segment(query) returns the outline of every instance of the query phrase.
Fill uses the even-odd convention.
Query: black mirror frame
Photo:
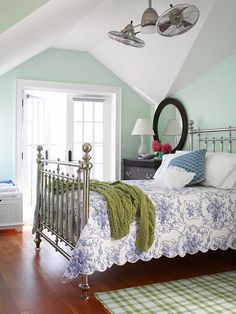
[[[160,103],[155,112],[153,120],[153,130],[155,134],[153,137],[155,141],[156,140],[160,141],[158,134],[158,122],[160,115],[162,111],[166,106],[171,104],[175,106],[179,111],[181,116],[183,129],[182,128],[182,132],[180,140],[178,144],[172,151],[173,154],[176,150],[180,150],[183,148],[187,138],[188,132],[188,120],[186,111],[184,107],[180,101],[176,99],[172,98],[166,98]]]

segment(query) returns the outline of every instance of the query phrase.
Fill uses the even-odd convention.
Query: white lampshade
[[[137,120],[133,129],[132,134],[133,135],[154,135],[154,133],[151,124],[150,120],[146,119],[140,119],[142,118],[138,119]]]
[[[137,119],[134,128],[132,132],[132,135],[140,135],[141,137],[141,144],[139,148],[138,153],[140,155],[144,155],[147,153],[146,146],[144,138],[144,135],[154,135],[153,128],[152,130],[151,122],[147,119]]]
[[[181,135],[182,132],[181,121],[176,119],[169,119],[167,122],[166,126],[164,130],[163,135],[168,136],[174,136]]]

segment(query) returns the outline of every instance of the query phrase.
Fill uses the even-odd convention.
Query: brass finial
[[[83,146],[83,152],[88,153],[90,152],[92,148],[91,144],[87,143],[84,143]]]

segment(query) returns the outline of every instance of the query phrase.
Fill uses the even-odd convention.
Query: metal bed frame
[[[82,228],[86,225],[89,215],[89,193],[90,171],[92,167],[90,152],[92,148],[90,144],[87,143],[83,145],[83,156],[82,161],[74,162],[63,162],[59,160],[48,160],[43,158],[42,152],[43,148],[39,144],[37,147],[37,185],[36,208],[36,216],[35,220],[36,228],[35,238],[36,250],[40,250],[41,237],[46,240],[69,261],[72,252],[80,236]],[[189,122],[189,142],[190,150],[193,150],[194,145],[193,136],[198,135],[198,148],[200,148],[201,143],[205,143],[205,147],[208,148],[210,142],[212,143],[214,152],[216,149],[216,143],[220,143],[220,150],[223,151],[224,147],[224,142],[228,142],[229,148],[229,152],[232,152],[232,143],[236,138],[232,136],[232,132],[236,131],[236,127],[209,129],[194,129],[194,123],[191,119]],[[81,282],[79,286],[82,291],[82,300],[88,300],[89,296],[88,292],[90,288],[88,275],[81,275]],[[212,133],[213,132],[221,133],[219,137],[201,137],[202,134]],[[77,207],[77,220],[74,227],[74,222],[75,202],[76,198],[79,205]],[[75,170],[65,174],[61,169],[62,165]],[[70,251],[70,252],[61,246],[62,242]],[[227,132],[229,136],[222,136],[221,134]],[[54,165],[54,171],[48,168]]]
[[[212,151],[215,152],[216,150],[216,144],[219,143],[220,147],[219,151],[223,152],[224,150],[224,143],[228,143],[228,152],[232,154],[232,142],[236,140],[236,136],[232,136],[232,132],[236,131],[236,127],[221,128],[205,129],[194,129],[194,121],[190,119],[189,124],[189,132],[188,130],[189,138],[189,147],[191,151],[194,149],[194,135],[197,135],[198,139],[198,149],[202,148],[201,147],[201,143],[204,143],[205,145],[206,150],[208,151],[209,143],[212,143]],[[210,137],[208,135],[208,133],[219,133],[221,134],[217,137],[214,136]],[[200,136],[203,134],[207,134],[206,135],[205,137]]]
[[[35,238],[36,250],[40,250],[41,237],[46,240],[69,261],[72,252],[79,238],[82,228],[86,225],[89,215],[89,189],[90,171],[92,167],[90,152],[93,147],[87,143],[83,145],[83,160],[76,162],[63,162],[59,160],[50,160],[44,159],[42,153],[43,147],[40,145],[37,146],[37,176],[36,215],[35,219],[36,225]],[[82,290],[82,294],[81,298],[85,300],[89,299],[88,292],[90,288],[87,275],[82,275],[81,282],[79,286]],[[78,203],[77,210],[77,220],[74,227],[75,199],[77,198]],[[66,166],[68,170],[66,174],[60,170],[61,166]],[[68,247],[70,252],[65,248],[60,245],[61,243]],[[79,206],[82,201],[82,208]],[[48,231],[53,237],[49,236]],[[54,167],[54,170],[48,168]]]

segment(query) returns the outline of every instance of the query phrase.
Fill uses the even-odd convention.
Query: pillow
[[[194,172],[195,174],[194,178],[193,179],[190,183],[190,185],[196,184],[204,180],[205,178],[205,156],[206,152],[205,148],[200,150],[195,151],[178,156],[170,161],[169,166],[167,167],[174,166],[184,169],[188,172]]]
[[[226,177],[220,185],[219,187],[225,189],[236,188],[236,166],[233,171],[226,176]]]
[[[219,188],[223,188],[225,189],[232,188],[236,183],[236,154],[234,153],[225,153],[219,152],[217,153],[209,153],[206,157],[206,179],[202,184],[205,186],[211,186]]]
[[[181,150],[177,150],[176,149],[175,154],[179,154],[181,155],[192,152],[194,151],[187,151]]]
[[[163,187],[171,189],[180,189],[191,182],[195,175],[195,173],[185,171],[184,169],[176,167],[170,167],[167,169],[163,170],[155,180],[153,180],[151,184],[152,186]]]
[[[232,189],[235,189],[236,191],[236,182],[232,187]]]
[[[174,157],[175,159],[177,154],[164,154],[162,158],[162,161],[160,166],[156,171],[154,176],[152,177],[155,179],[165,170],[167,169],[170,161],[171,161]]]

